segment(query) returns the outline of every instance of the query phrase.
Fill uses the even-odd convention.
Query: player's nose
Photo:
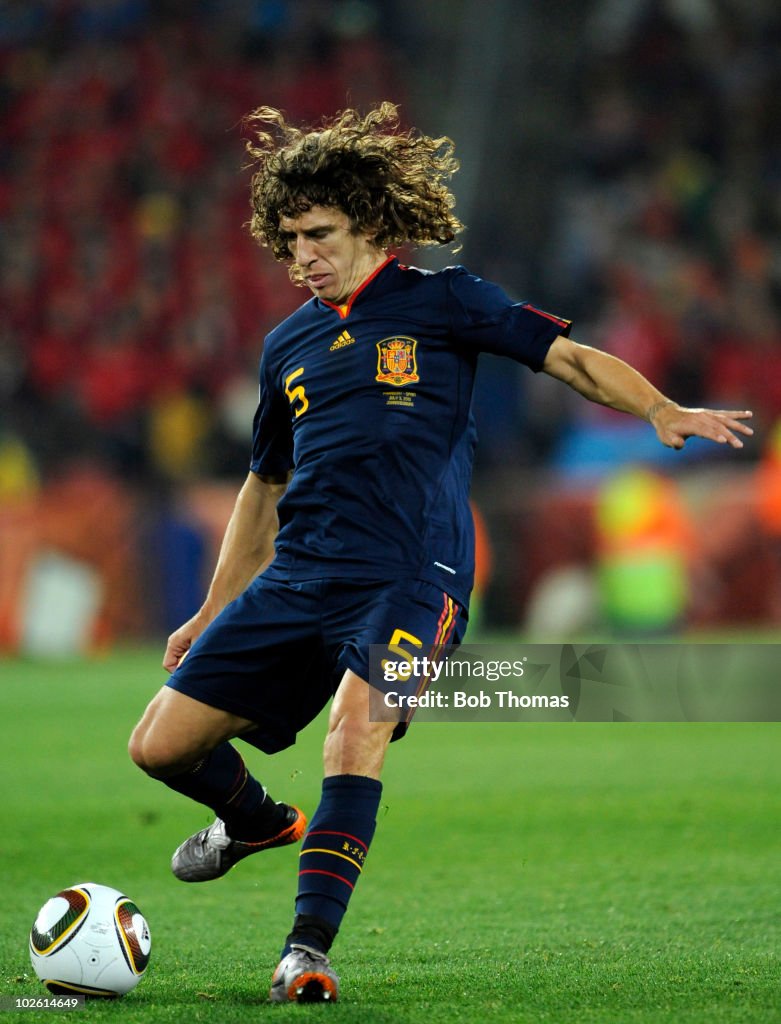
[[[299,266],[309,266],[314,260],[316,256],[312,242],[307,239],[303,238],[297,240],[295,244],[295,258]]]

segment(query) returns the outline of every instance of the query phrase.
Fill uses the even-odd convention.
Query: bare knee
[[[153,777],[162,778],[186,771],[222,742],[239,734],[251,723],[206,705],[164,686],[150,703],[132,734],[128,746],[130,757],[140,768]]]
[[[395,723],[368,723],[356,716],[343,715],[331,723],[324,745],[324,775],[329,776],[343,774],[363,775],[379,779],[384,761],[385,753]]]
[[[379,779],[386,751],[395,723],[371,721],[369,702],[369,685],[354,673],[348,670],[339,687],[332,706],[324,749],[324,775],[329,776],[344,774],[363,775]]]
[[[141,720],[135,728],[128,744],[128,752],[135,764],[149,775],[159,779],[185,771],[211,751],[224,737],[221,731],[215,728],[213,720],[223,714],[165,686],[150,700]]]
[[[143,719],[132,733],[128,746],[129,755],[135,764],[150,776],[157,778],[164,778],[187,770],[199,758],[176,747],[172,737],[167,736],[164,730],[146,727]]]

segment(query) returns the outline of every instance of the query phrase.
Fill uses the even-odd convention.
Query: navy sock
[[[286,816],[286,807],[277,805],[258,781],[250,775],[240,754],[230,743],[224,742],[186,772],[161,779],[168,787],[209,807],[225,822],[228,835],[234,839],[249,841],[260,840],[274,834],[277,827],[281,828]]]
[[[361,871],[376,827],[376,817],[382,791],[382,783],[369,777],[349,775],[324,778],[321,799],[302,844],[295,923],[282,952],[283,957],[289,952],[291,943],[301,943],[327,952],[338,930]]]

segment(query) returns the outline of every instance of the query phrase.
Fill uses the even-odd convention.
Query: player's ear
[[[371,245],[380,250],[384,250],[385,246],[381,244],[378,240],[380,233],[380,227],[376,227],[371,229],[367,235],[367,239]]]
[[[377,245],[376,240],[380,232],[380,224],[370,224],[368,225],[353,225],[353,232],[362,237],[368,242],[373,245]]]

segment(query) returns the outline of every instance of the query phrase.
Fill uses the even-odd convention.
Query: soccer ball
[[[138,984],[148,964],[151,950],[151,939],[147,922],[135,904],[118,890],[91,882],[75,884],[48,900],[38,913],[30,933],[30,957],[36,974],[51,992],[59,994],[83,994],[89,997],[115,998],[128,992]]]

